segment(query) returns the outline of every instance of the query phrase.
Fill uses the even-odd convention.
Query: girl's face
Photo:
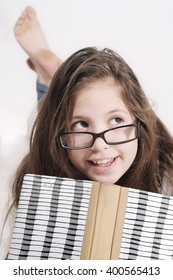
[[[134,123],[135,119],[131,114],[127,107],[121,99],[119,89],[112,78],[107,78],[107,79],[94,82],[90,84],[80,91],[75,94],[74,108],[71,121],[71,132],[92,132],[97,133],[116,127]],[[73,165],[83,174],[91,180],[95,181],[111,183],[116,183],[129,168],[133,162],[137,153],[138,143],[137,139],[133,141],[124,144],[112,145],[107,144],[102,138],[97,138],[92,147],[80,150],[68,150],[68,155]]]

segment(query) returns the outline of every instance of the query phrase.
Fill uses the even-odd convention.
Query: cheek
[[[138,150],[138,141],[136,140],[132,142],[130,142],[129,141],[128,146],[126,150],[126,158],[128,162],[129,160],[130,165],[131,165],[135,158]]]
[[[76,150],[74,151],[68,151],[67,153],[70,160],[75,167],[78,168],[82,163],[83,154],[82,151]]]
[[[124,147],[123,152],[122,150],[124,160],[128,161],[130,165],[131,165],[135,158],[137,153],[138,147],[138,141],[136,140],[131,142],[130,142],[124,145]]]

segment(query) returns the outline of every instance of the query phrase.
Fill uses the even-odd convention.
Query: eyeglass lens
[[[104,133],[104,137],[107,143],[110,144],[115,144],[121,142],[130,141],[136,138],[136,126],[124,126],[126,127],[121,127],[111,130],[108,131]],[[79,148],[91,146],[93,143],[93,139],[94,139],[92,134],[84,133],[73,133],[71,134],[65,134],[61,136],[61,139],[63,146],[70,148]]]

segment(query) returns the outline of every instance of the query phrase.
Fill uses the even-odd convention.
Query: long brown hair
[[[120,87],[123,100],[135,118],[141,122],[141,137],[139,138],[138,151],[137,155],[133,163],[127,172],[116,183],[124,186],[156,192],[163,192],[163,181],[173,187],[173,140],[171,136],[164,125],[152,109],[133,71],[123,59],[116,53],[110,49],[99,50],[95,48],[86,48],[76,52],[67,59],[59,68],[54,76],[48,92],[41,105],[32,130],[29,153],[22,161],[17,172],[13,187],[15,204],[17,205],[19,199],[24,173],[30,173],[74,178],[77,179],[88,179],[75,168],[70,161],[65,150],[60,147],[56,140],[56,136],[59,132],[64,131],[68,128],[69,120],[72,113],[73,102],[73,98],[74,93],[85,87],[86,84],[93,82],[99,79],[104,79],[111,76]]]

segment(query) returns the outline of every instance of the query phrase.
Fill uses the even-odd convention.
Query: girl
[[[16,37],[23,48],[27,38],[31,36],[40,37],[42,50],[35,46],[37,53],[30,50],[26,50],[30,57],[28,61],[30,67],[40,74],[39,81],[48,86],[56,67],[57,68],[47,94],[41,101],[38,115],[32,130],[29,153],[23,160],[16,175],[13,188],[15,205],[17,206],[19,199],[23,177],[25,173],[31,173],[81,179],[89,179],[94,181],[115,183],[119,185],[160,193],[172,194],[173,180],[173,144],[172,137],[162,122],[152,109],[133,71],[123,59],[113,51],[108,49],[100,50],[93,48],[85,48],[72,54],[64,63],[50,51],[40,27],[34,10],[29,6],[15,26]],[[44,65],[48,60],[50,63],[46,75]],[[20,37],[21,28],[25,30],[26,36]],[[26,19],[28,24],[26,29]]]
[[[17,40],[29,57],[27,61],[29,67],[37,73],[37,82],[38,98],[44,95],[39,102],[38,115],[32,130],[29,152],[20,165],[16,174],[13,187],[13,208],[14,212],[17,207],[21,190],[24,173],[30,173],[92,180],[102,182],[116,183],[123,186],[172,195],[173,191],[173,144],[172,137],[164,125],[152,109],[133,71],[123,59],[113,51],[108,49],[100,50],[93,48],[86,48],[73,53],[63,64],[60,58],[50,51],[49,46],[45,38],[33,7],[27,7],[15,25],[14,31]],[[9,228],[13,223],[14,217],[12,217],[3,233],[0,252],[3,260],[8,253],[8,249],[11,239],[11,233]]]

